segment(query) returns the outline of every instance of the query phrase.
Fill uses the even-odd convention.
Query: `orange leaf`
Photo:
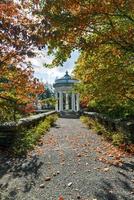
[[[65,199],[61,196],[60,195],[59,200],[63,200]]]

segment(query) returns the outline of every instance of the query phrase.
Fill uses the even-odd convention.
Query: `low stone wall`
[[[50,111],[50,112],[38,114],[36,115],[32,115],[32,116],[20,119],[19,121],[15,123],[16,122],[11,122],[0,124],[0,145],[3,146],[9,146],[12,142],[15,137],[17,137],[17,134],[24,129],[30,128],[35,126],[36,125],[41,121],[45,119],[46,117],[55,113],[57,112],[55,111]]]
[[[83,114],[92,118],[93,119],[95,119],[102,124],[108,129],[112,131],[120,131],[124,133],[125,134],[129,135],[130,138],[131,136],[134,137],[134,120],[130,119],[132,120],[115,119],[114,120],[110,118],[109,118],[106,116],[98,113],[92,112],[84,112]]]

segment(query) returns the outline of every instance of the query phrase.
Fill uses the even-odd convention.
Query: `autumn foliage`
[[[134,92],[133,88],[134,74],[134,64],[133,60],[134,54],[134,11],[134,4],[133,0],[125,1],[127,0],[95,0],[91,1],[83,0],[74,0],[70,1],[62,0],[47,1],[43,0],[41,1],[23,1],[19,4],[15,4],[12,0],[7,3],[3,0],[0,4],[0,15],[1,21],[0,25],[2,29],[1,36],[2,45],[1,48],[1,64],[4,68],[9,66],[9,64],[18,66],[15,64],[25,59],[22,57],[26,55],[33,56],[32,48],[36,46],[40,49],[45,46],[48,48],[48,54],[54,54],[54,59],[50,65],[51,67],[61,65],[70,57],[72,51],[77,49],[80,54],[74,73],[76,77],[81,80],[81,82],[77,89],[81,93],[82,105],[86,102],[86,106],[96,108],[97,111],[102,112],[109,113],[115,117],[124,117],[133,115],[134,109]]]
[[[134,40],[134,4],[133,0],[126,1],[124,0],[98,0],[89,1],[85,0],[74,0],[70,1],[62,0],[56,0],[52,1],[45,1],[43,9],[40,11],[43,19],[41,25],[44,29],[40,29],[40,33],[44,35],[44,43],[47,41],[49,52],[55,55],[55,59],[53,61],[51,66],[61,64],[69,57],[72,50],[79,49],[80,55],[74,72],[76,77],[81,80],[81,84],[78,86],[78,90],[81,94],[82,104],[86,101],[84,98],[88,99],[87,106],[96,107],[99,112],[111,113],[115,117],[125,117],[134,113],[134,91],[133,87],[134,75],[134,64],[133,60],[134,54],[134,50],[133,46]]]
[[[0,90],[1,88],[0,96],[0,100],[1,106],[3,105],[6,111],[6,108],[8,112],[12,112],[15,119],[15,112],[19,111],[22,112],[28,112],[26,113],[33,111],[33,105],[36,101],[37,96],[43,92],[44,92],[44,87],[42,83],[40,83],[38,79],[34,78],[32,68],[29,67],[29,68],[12,67],[11,69],[5,69],[5,67],[1,68],[1,77]]]
[[[25,55],[29,55],[31,51],[29,50],[32,43],[30,37],[30,33],[29,35],[27,27],[30,23],[30,19],[25,15],[21,9],[21,5],[15,4],[14,1],[1,1],[0,6],[0,29],[1,27],[0,38],[1,42],[0,47],[1,58],[0,59],[0,113],[0,121],[11,120],[16,120],[16,113],[29,112],[33,111],[33,105],[36,101],[36,97],[44,91],[44,87],[42,83],[40,83],[38,79],[34,78],[34,73],[32,68],[22,64],[25,60]]]

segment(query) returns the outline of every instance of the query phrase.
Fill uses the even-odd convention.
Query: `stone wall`
[[[50,112],[38,114],[37,115],[33,115],[29,117],[20,119],[18,122],[11,122],[0,124],[0,145],[3,146],[9,146],[11,144],[15,137],[17,137],[17,134],[24,129],[24,130],[28,128],[34,127],[36,125],[41,121],[45,119],[46,117],[55,113],[57,112],[55,111],[50,111]]]
[[[95,119],[102,124],[108,129],[112,131],[119,131],[125,134],[129,135],[129,137],[133,137],[134,139],[134,119],[129,120],[119,119],[113,119],[109,118],[106,116],[98,113],[92,112],[84,112],[83,114],[92,118],[93,119]]]

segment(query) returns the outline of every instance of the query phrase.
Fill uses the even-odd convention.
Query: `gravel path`
[[[58,119],[56,126],[52,128],[42,139],[39,146],[38,146],[25,158],[16,158],[18,159],[9,158],[1,153],[0,156],[0,200],[67,200],[75,200],[79,199],[84,200],[134,200],[134,158],[128,156],[123,158],[124,162],[123,164],[117,167],[101,161],[103,161],[109,146],[102,140],[100,136],[96,135],[93,131],[89,130],[81,123],[79,119]],[[108,156],[112,159],[112,155]]]

